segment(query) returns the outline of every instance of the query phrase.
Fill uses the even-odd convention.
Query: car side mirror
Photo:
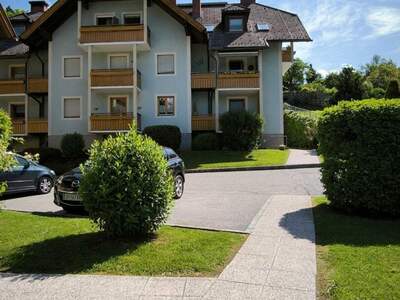
[[[27,162],[23,165],[24,170],[25,169],[29,168],[30,164],[31,163]]]

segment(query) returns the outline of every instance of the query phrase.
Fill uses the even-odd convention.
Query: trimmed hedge
[[[319,149],[324,158],[322,170],[322,181],[326,190],[326,194],[332,205],[347,212],[365,214],[372,216],[400,216],[400,100],[379,100],[371,99],[362,101],[346,102],[341,102],[336,106],[324,110],[318,124],[318,136],[320,144]]]
[[[293,111],[284,111],[284,131],[287,138],[287,146],[292,148],[313,149],[317,147],[317,141],[316,137],[317,131],[317,122],[316,118],[311,117],[304,114]]]
[[[143,130],[143,134],[151,138],[159,144],[159,145],[171,148],[175,150],[179,149],[181,142],[181,132],[179,127],[170,125],[158,125],[154,126],[148,126]]]
[[[61,144],[61,148],[62,152],[66,158],[71,159],[82,157],[84,154],[85,143],[82,135],[76,132],[75,133],[69,134],[65,134],[62,139]]]
[[[218,148],[218,138],[216,133],[203,133],[196,135],[193,139],[193,141],[192,146],[193,150],[202,150],[206,151],[211,150],[217,150]]]
[[[258,147],[261,141],[262,135],[262,130],[263,120],[258,114],[245,111],[240,112],[227,112],[222,115],[220,119],[220,126],[222,133],[222,138],[224,147],[234,150],[250,151]]]

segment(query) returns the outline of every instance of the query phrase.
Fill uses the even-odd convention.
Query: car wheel
[[[50,177],[46,176],[44,176],[39,179],[38,188],[38,192],[42,194],[48,194],[51,190],[53,186],[53,181]]]
[[[182,197],[184,189],[184,180],[182,175],[179,175],[175,176],[174,184],[175,190],[175,199],[178,199]]]

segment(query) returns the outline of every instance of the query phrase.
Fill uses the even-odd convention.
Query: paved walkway
[[[301,165],[316,164],[320,164],[319,156],[318,155],[316,150],[306,150],[294,149],[290,149],[290,152],[288,160],[286,164],[287,165]]]
[[[30,275],[0,274],[0,299],[154,299],[315,299],[315,284],[316,267],[314,226],[310,200],[310,196],[272,196],[268,200],[250,226],[251,233],[247,240],[232,261],[217,278],[179,278],[123,276],[55,275]]]

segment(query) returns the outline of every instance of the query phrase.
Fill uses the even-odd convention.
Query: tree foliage
[[[9,6],[7,6],[5,10],[8,17],[12,17],[19,14],[24,13],[24,10],[19,8],[14,9]]]
[[[3,172],[7,170],[12,166],[13,162],[12,157],[6,152],[10,144],[11,140],[12,131],[11,120],[8,114],[4,111],[0,109],[0,172]],[[0,183],[0,195],[5,192],[6,188],[6,183],[2,182],[4,183]]]
[[[397,80],[393,80],[391,81],[390,81],[387,89],[385,94],[385,98],[387,99],[391,99],[400,98],[400,92],[399,83]]]

